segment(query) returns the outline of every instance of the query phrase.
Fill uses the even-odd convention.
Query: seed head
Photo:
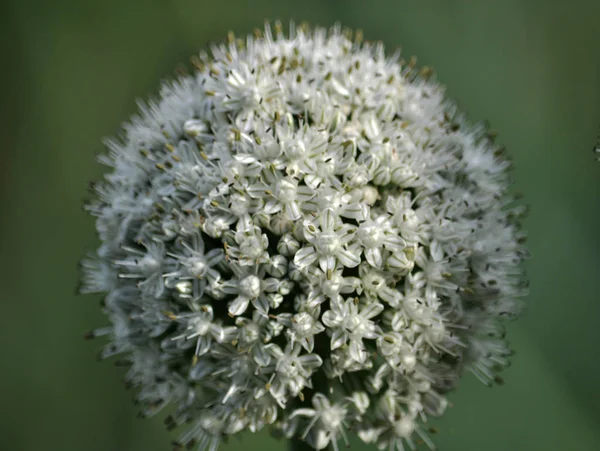
[[[172,404],[168,428],[186,424],[178,444],[215,451],[223,437],[246,430],[268,429],[304,440],[317,449],[336,444],[352,428],[363,441],[398,450],[414,446],[417,436],[433,447],[422,426],[428,416],[440,416],[448,404],[444,396],[468,369],[488,384],[497,379],[497,371],[509,363],[502,320],[516,316],[526,286],[519,265],[526,255],[518,221],[524,210],[508,195],[510,164],[484,127],[469,125],[427,69],[418,70],[413,59],[406,64],[399,55],[385,56],[382,44],[363,44],[347,30],[292,28],[286,36],[278,25],[241,40],[233,37],[195,59],[196,72],[163,85],[158,99],[142,106],[119,139],[107,141],[108,153],[99,159],[111,169],[94,187],[95,197],[86,207],[96,220],[101,247],[83,262],[82,292],[104,292],[104,310],[113,325],[90,334],[111,336],[102,357],[125,353],[130,368],[125,377],[146,417]]]

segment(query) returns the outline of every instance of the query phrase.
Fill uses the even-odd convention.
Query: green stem
[[[292,451],[314,451],[314,447],[313,449],[309,444],[304,441],[303,441],[298,438],[292,438],[289,442],[289,450]]]

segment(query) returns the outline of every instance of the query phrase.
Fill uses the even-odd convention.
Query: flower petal
[[[383,262],[381,250],[380,248],[370,248],[372,249],[367,249],[365,252],[365,257],[368,263],[372,266],[379,269],[381,266]]]
[[[346,343],[347,339],[347,335],[346,332],[341,329],[335,329],[332,335],[331,340],[331,350],[334,350],[342,346]]]
[[[319,224],[322,231],[330,231],[334,229],[336,220],[336,215],[332,208],[327,208],[321,212],[319,219]]]
[[[381,304],[377,302],[373,302],[364,306],[360,313],[361,317],[368,319],[371,319],[377,316],[384,310],[384,306]]]
[[[302,365],[303,366],[309,369],[315,369],[319,367],[323,364],[321,357],[316,354],[307,354],[300,356],[298,359]]]
[[[250,302],[249,298],[242,296],[237,296],[231,303],[228,310],[230,314],[234,316],[238,316],[244,313],[247,309]]]
[[[302,269],[316,261],[318,257],[313,246],[304,247],[299,250],[295,255],[294,260],[294,264],[300,269]]]
[[[324,273],[329,275],[335,269],[336,265],[336,261],[335,257],[331,256],[325,256],[320,258],[319,259],[319,265],[321,269]]]
[[[331,310],[327,310],[323,315],[321,319],[321,320],[327,327],[334,328],[338,327],[343,319],[340,315]]]
[[[349,268],[353,268],[359,265],[361,260],[360,259],[360,250],[357,249],[353,252],[349,250],[343,249],[339,249],[336,256],[342,265]]]

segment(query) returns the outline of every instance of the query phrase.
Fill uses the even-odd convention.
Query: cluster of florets
[[[524,287],[519,264],[525,256],[517,219],[522,211],[507,194],[509,163],[484,127],[469,127],[428,71],[395,56],[385,57],[382,44],[363,44],[348,31],[298,28],[284,35],[279,24],[242,40],[232,37],[195,60],[196,71],[162,87],[161,95],[127,125],[122,140],[108,142],[109,153],[101,160],[113,169],[94,188],[97,197],[87,207],[96,218],[101,247],[83,262],[83,292],[105,292],[104,308],[113,325],[91,333],[111,337],[101,357],[124,354],[129,370],[126,377],[144,414],[151,415],[169,404],[176,408],[166,420],[169,427],[188,425],[177,444],[214,451],[223,437],[245,430],[256,431],[268,427],[284,436],[304,439],[317,450],[333,444],[350,429],[366,442],[400,450],[420,439],[429,443],[423,423],[429,415],[441,415],[447,404],[445,396],[466,368],[490,384],[509,356],[500,319],[516,315]]]

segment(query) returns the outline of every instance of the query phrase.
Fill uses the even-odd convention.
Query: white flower
[[[361,223],[357,231],[358,238],[365,250],[365,257],[368,263],[373,267],[380,268],[383,262],[383,257],[382,248],[385,247],[392,252],[401,250],[404,246],[404,240],[399,236],[398,231],[393,229],[387,215],[382,215],[373,219],[369,219]]]
[[[331,349],[334,350],[344,345],[349,341],[349,356],[355,361],[359,363],[364,363],[367,358],[366,351],[362,339],[374,339],[378,337],[378,329],[372,319],[379,315],[384,309],[383,305],[376,302],[372,302],[364,306],[359,311],[359,298],[349,298],[341,302],[337,299],[331,301],[331,310],[327,311],[323,314],[323,323],[328,327],[331,332]]]
[[[276,293],[283,294],[288,294],[294,284],[288,280],[283,280],[276,278],[265,278],[266,266],[258,266],[253,268],[231,264],[231,269],[235,275],[235,277],[223,283],[222,289],[225,293],[236,296],[229,305],[229,315],[233,317],[241,315],[246,311],[251,302],[255,309],[260,313],[266,316],[271,306],[277,307],[279,302],[271,296]]]
[[[175,287],[182,297],[188,297],[194,299],[199,299],[203,296],[208,278],[214,278],[218,277],[218,273],[213,267],[221,261],[224,257],[224,253],[222,249],[214,249],[205,254],[205,245],[201,236],[197,233],[193,235],[189,244],[181,239],[180,244],[183,249],[180,253],[169,253],[168,255],[176,259],[179,264],[177,271],[166,273],[162,276],[165,278],[165,284],[170,288]]]
[[[331,441],[335,450],[338,450],[337,443],[338,435],[342,435],[346,443],[348,443],[344,430],[347,411],[343,403],[337,403],[332,405],[327,397],[319,392],[312,397],[313,409],[307,408],[302,408],[295,410],[290,417],[301,416],[311,418],[311,419],[301,437],[305,438],[314,428],[311,440],[316,450],[325,449]]]
[[[353,240],[356,228],[342,222],[332,209],[326,208],[319,216],[318,221],[304,221],[304,236],[307,242],[313,245],[301,249],[295,254],[294,262],[301,270],[316,261],[323,272],[330,274],[336,268],[338,261],[343,267],[354,268],[360,263],[360,247],[356,244],[347,245]]]
[[[273,372],[268,384],[268,389],[272,395],[282,407],[285,407],[288,394],[293,397],[299,396],[304,387],[311,388],[310,377],[314,371],[322,365],[322,359],[316,354],[306,354],[300,355],[302,348],[299,344],[293,345],[290,341],[284,350],[275,344],[270,344],[265,347],[267,351],[274,359],[274,365],[270,365],[266,367],[268,369],[273,368]]]
[[[338,268],[334,271],[329,273],[323,272],[320,268],[312,267],[306,271],[306,278],[305,282],[306,288],[307,298],[306,302],[309,307],[315,307],[320,305],[328,299],[339,299],[342,294],[348,294],[360,289],[361,285],[361,279],[357,277],[343,277],[343,268]]]
[[[287,332],[291,343],[299,342],[308,353],[313,352],[314,346],[314,336],[324,331],[325,329],[319,321],[314,319],[312,315],[307,312],[300,312],[292,316],[291,314],[283,314],[278,316],[278,321],[285,321],[285,325],[288,327]]]
[[[103,358],[122,353],[130,366],[126,378],[144,415],[153,415],[165,406],[174,405],[168,428],[188,424],[177,445],[215,451],[224,437],[247,430],[255,432],[266,427],[318,449],[337,445],[337,439],[351,429],[365,442],[389,449],[413,448],[417,437],[432,446],[421,424],[430,416],[442,415],[448,403],[444,394],[456,386],[464,370],[473,371],[485,384],[493,382],[510,357],[501,320],[516,317],[526,285],[519,263],[527,256],[519,223],[524,211],[507,195],[510,166],[483,126],[470,126],[431,75],[394,55],[386,56],[382,44],[361,44],[362,37],[336,27],[329,31],[291,26],[287,37],[278,23],[243,40],[230,37],[193,61],[197,72],[164,85],[157,100],[141,107],[140,113],[124,126],[123,139],[107,141],[108,152],[99,159],[111,169],[93,188],[96,197],[85,207],[95,218],[101,247],[82,262],[81,292],[105,292],[103,307],[112,325],[88,333],[87,337],[106,336],[112,341],[100,352]]]
[[[265,192],[274,199],[268,201],[263,208],[264,212],[268,214],[273,214],[281,211],[286,215],[287,219],[294,221],[302,218],[301,209],[301,205],[308,201],[314,196],[314,192],[307,186],[298,186],[298,180],[280,175],[278,178],[274,177],[271,187]]]
[[[145,252],[139,249],[126,247],[125,250],[129,253],[128,257],[113,262],[115,266],[126,270],[118,274],[121,279],[131,279],[138,280],[137,285],[143,292],[158,297],[162,295],[164,288],[164,284],[162,274],[164,263],[164,256],[165,248],[162,243],[153,243],[143,246],[147,249]]]
[[[207,353],[214,339],[220,342],[230,339],[236,336],[237,330],[233,327],[223,327],[213,321],[214,317],[213,308],[209,305],[200,305],[197,312],[177,316],[172,314],[167,315],[186,326],[185,332],[180,335],[172,337],[172,340],[178,340],[182,339],[189,340],[196,339],[196,348],[194,354],[197,358]]]

